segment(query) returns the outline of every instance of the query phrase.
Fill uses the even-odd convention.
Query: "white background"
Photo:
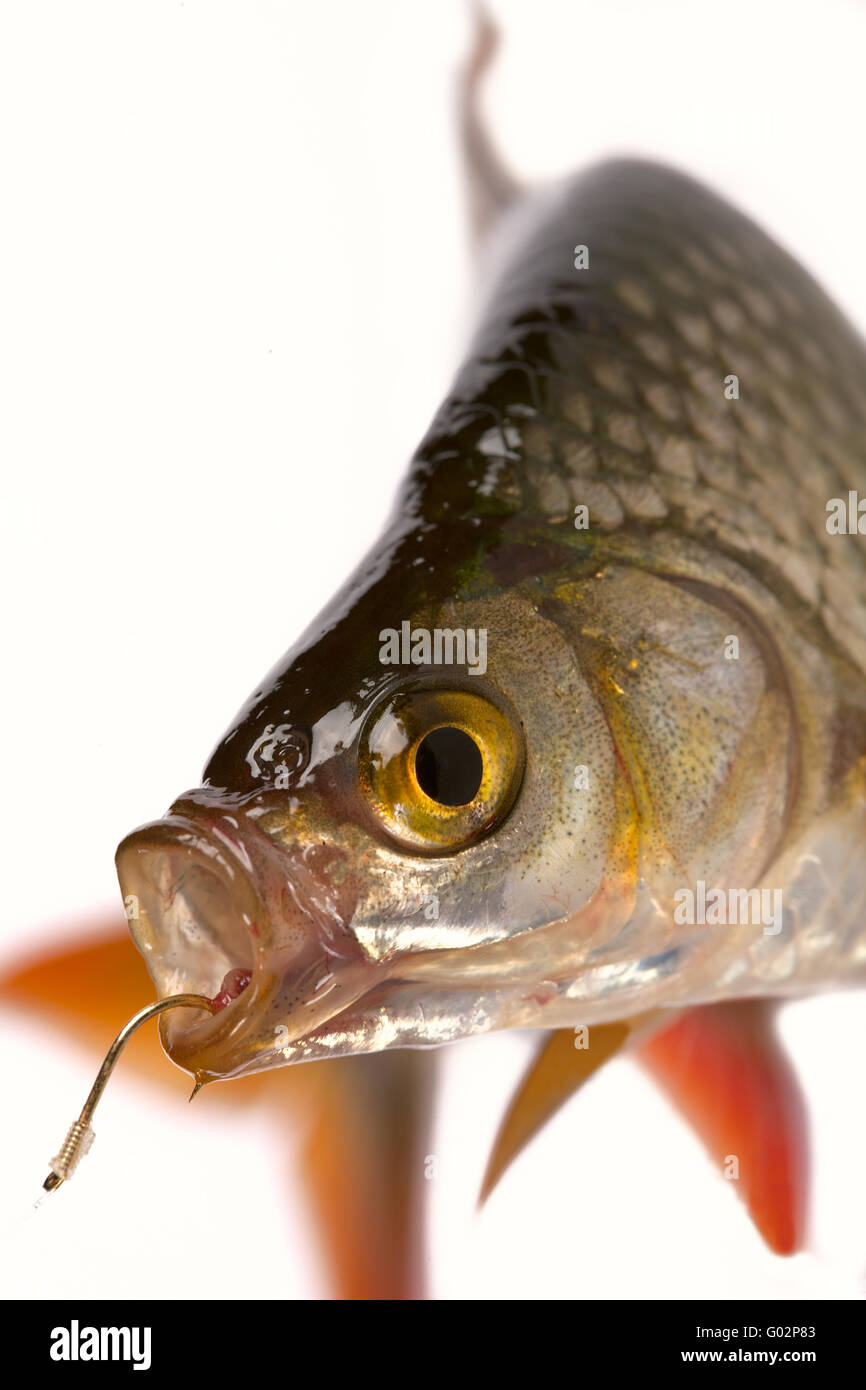
[[[112,859],[117,840],[198,780],[206,756],[244,698],[342,580],[380,528],[402,472],[457,364],[471,286],[453,105],[454,73],[468,42],[467,13],[459,3],[166,0],[9,0],[0,10],[0,428],[3,628],[0,962],[117,898]],[[695,1141],[630,1062],[615,1063],[546,1130],[477,1219],[473,1200],[499,1112],[527,1053],[524,1037],[477,1040],[447,1053],[435,1144],[441,1176],[430,1185],[434,1293],[462,1297],[862,1296],[866,1246],[862,995],[793,1004],[782,1023],[810,1100],[817,1153],[811,1253],[783,1262],[769,1255]],[[866,11],[858,2],[569,3],[496,3],[504,44],[485,99],[492,125],[514,168],[529,180],[561,174],[607,152],[649,153],[702,176],[757,217],[819,277],[862,328],[866,323],[864,179]],[[0,1188],[0,1289],[6,1295],[288,1297],[325,1288],[299,1186],[286,1183],[285,1157],[263,1113],[228,1126],[201,1101],[187,1110],[182,1076],[169,1099],[118,1073],[103,1107],[97,1146],[74,1183],[29,1221],[20,1220],[90,1083],[95,1060],[29,1018],[0,1018],[0,1082],[5,1120]]]

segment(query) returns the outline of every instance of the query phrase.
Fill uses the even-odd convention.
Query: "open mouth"
[[[204,995],[218,1006],[214,1014],[206,1016],[195,1010],[179,1009],[163,1020],[165,1037],[177,1052],[179,1044],[200,1047],[232,1032],[239,1022],[237,1000],[255,993],[256,970],[265,931],[265,911],[241,861],[229,846],[186,817],[169,817],[136,830],[122,842],[115,857],[131,931],[161,998],[185,992]]]
[[[206,997],[214,1009],[178,1007],[160,1017],[160,1037],[171,1060],[201,1081],[233,1077],[289,1061],[290,1043],[328,1024],[368,991],[382,969],[366,957],[351,928],[357,889],[352,875],[330,870],[345,868],[342,855],[323,840],[292,846],[288,853],[232,809],[196,806],[189,815],[177,802],[172,814],[135,831],[121,843],[115,859],[132,935],[161,998],[190,993]]]

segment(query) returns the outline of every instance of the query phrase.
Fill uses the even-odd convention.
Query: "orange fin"
[[[559,1108],[607,1061],[621,1049],[640,1019],[592,1026],[585,1034],[588,1047],[577,1046],[580,1039],[575,1029],[557,1030],[547,1037],[523,1078],[507,1110],[493,1146],[480,1191],[479,1204],[483,1204],[514,1159]]]
[[[234,1108],[255,1102],[267,1103],[295,1142],[299,1122],[312,1128],[302,1161],[333,1283],[342,1298],[408,1298],[421,1296],[424,1285],[423,1224],[424,1151],[431,1108],[433,1058],[427,1053],[401,1052],[291,1066],[207,1088],[199,1103]],[[94,1068],[125,1020],[154,999],[154,987],[130,938],[125,920],[114,915],[82,927],[82,938],[61,940],[0,973],[0,1004],[38,1011],[67,1039],[74,1038],[94,1053]],[[123,1068],[182,1094],[188,1093],[189,1078],[168,1062],[155,1028],[140,1030],[124,1050]]]
[[[133,1012],[153,999],[154,991],[142,959],[132,943],[125,919],[115,912],[96,920],[82,922],[80,936],[67,934],[52,943],[50,931],[45,933],[46,940],[23,960],[6,966],[0,973],[0,1001],[26,1007],[55,1009],[71,1018],[93,1017],[94,1009],[113,1024],[124,1007],[131,1006]]]
[[[154,1000],[154,989],[142,960],[131,941],[125,919],[115,913],[82,925],[82,935],[53,942],[46,932],[47,942],[23,960],[0,971],[0,1005],[24,1008],[49,1018],[65,1036],[104,1053],[121,1027],[134,1013]],[[124,1069],[132,1068],[152,1075],[177,1076],[176,1068],[168,1067],[154,1029],[142,1031],[131,1040],[125,1052]]]
[[[304,1166],[330,1262],[333,1278],[343,1298],[371,1300],[404,1300],[424,1297],[425,1161],[431,1115],[435,1056],[427,1050],[403,1050],[304,1065],[301,1069],[320,1077],[314,1103],[314,1122],[304,1156]]]
[[[776,1036],[772,1004],[764,1000],[719,1004],[692,1010],[642,1044],[639,1056],[683,1116],[692,1124],[710,1154],[731,1177],[738,1172],[736,1186],[767,1245],[778,1255],[792,1254],[802,1247],[805,1232],[809,1165],[808,1130],[805,1107],[797,1080]]]
[[[125,917],[116,913],[81,923],[81,936],[51,941],[50,931],[46,933],[47,942],[28,957],[0,971],[0,1005],[40,1013],[67,1041],[74,1040],[101,1058],[124,1023],[139,1010],[155,1000],[155,990],[145,966],[130,937]],[[158,1040],[156,1026],[142,1029],[125,1046],[122,1065],[123,1073],[135,1072],[149,1081],[180,1093],[188,1092],[189,1078],[169,1061]],[[252,1077],[236,1087],[212,1087],[224,1104],[228,1090],[233,1104],[248,1102],[261,1091],[264,1078]]]

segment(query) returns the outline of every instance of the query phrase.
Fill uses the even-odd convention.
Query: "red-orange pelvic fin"
[[[774,1006],[767,1000],[733,1002],[693,1009],[640,1045],[639,1056],[683,1116],[690,1122],[709,1151],[742,1196],[754,1222],[770,1249],[783,1256],[801,1249],[805,1233],[809,1168],[809,1149],[806,1111],[799,1085],[774,1029]]]
[[[539,1051],[522,1079],[503,1119],[490,1156],[480,1192],[479,1203],[483,1204],[514,1159],[558,1109],[606,1062],[623,1047],[641,1018],[585,1028],[558,1030],[546,1037]]]
[[[425,1166],[432,1109],[435,1055],[427,1050],[402,1050],[307,1064],[299,1069],[321,1079],[313,1104],[314,1122],[304,1156],[305,1173],[314,1199],[334,1279],[342,1297],[363,1300],[400,1300],[424,1298],[426,1288],[425,1243]]]

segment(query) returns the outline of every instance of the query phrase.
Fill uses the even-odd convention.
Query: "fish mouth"
[[[246,866],[247,855],[241,840],[222,828],[209,829],[184,816],[170,816],[137,829],[122,841],[116,853],[116,865],[132,937],[143,957],[161,999],[184,992],[203,995],[217,1005],[214,1014],[180,1007],[160,1019],[160,1033],[169,1057],[187,1070],[197,1070],[190,1063],[195,1056],[236,1044],[263,994],[267,994],[269,973],[265,966],[269,927],[266,910]]]

